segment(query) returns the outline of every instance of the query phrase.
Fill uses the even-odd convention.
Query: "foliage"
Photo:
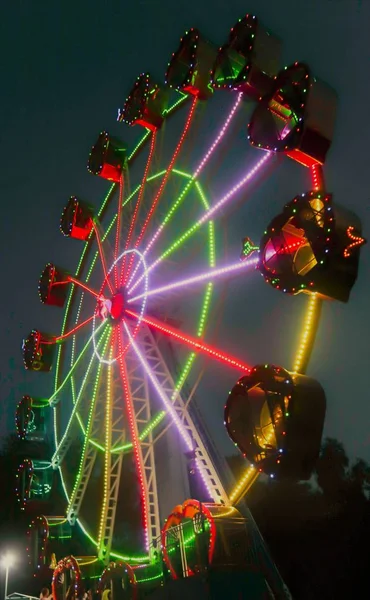
[[[370,530],[370,466],[360,458],[351,464],[342,444],[335,439],[327,438],[323,443],[315,474],[309,482],[279,481],[258,481],[248,494],[248,505],[294,598],[299,599],[356,597],[366,587],[368,560],[365,550]],[[230,463],[234,471],[238,471],[241,461],[234,457]]]

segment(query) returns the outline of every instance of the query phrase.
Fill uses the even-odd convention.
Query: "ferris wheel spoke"
[[[67,509],[67,519],[73,525],[76,521],[79,515],[80,508],[84,498],[92,470],[94,466],[97,454],[97,449],[94,445],[90,443],[93,438],[98,436],[101,424],[101,418],[103,415],[104,398],[99,403],[99,389],[101,381],[101,377],[102,363],[99,361],[92,394],[86,428],[84,434],[84,441],[81,454],[79,466]],[[96,358],[95,353],[91,359],[76,402],[74,407],[73,412],[77,412],[77,407],[85,387],[86,381],[89,375],[93,362]],[[100,344],[104,340],[104,345],[101,356],[105,356],[111,337],[111,331],[107,336],[105,331],[99,342]]]
[[[196,464],[207,490],[214,502],[229,504],[229,500],[201,438],[183,400],[179,391],[175,385],[170,373],[155,341],[149,329],[142,335],[142,341],[140,349],[132,337],[126,323],[125,328],[137,357],[163,404],[168,414],[173,421],[182,437],[188,451],[194,453]]]
[[[45,340],[43,343],[47,345],[59,343],[64,341],[71,336],[75,334],[85,326],[89,323],[91,323],[94,318],[94,315],[93,315],[89,317],[84,321],[80,323],[79,323],[69,331],[61,335],[56,337],[49,341]]]
[[[192,122],[196,107],[198,103],[197,97],[194,97],[184,128],[174,152],[161,183],[148,212],[140,232],[135,242],[135,248],[138,248],[145,234],[147,228],[157,206],[173,169],[177,158],[180,152]],[[133,261],[133,255],[130,260],[125,279],[127,281],[131,272]]]
[[[94,229],[100,257],[101,262],[104,274],[104,282],[103,287],[107,284],[112,294],[114,293],[114,291],[110,281],[108,275],[105,256],[99,231],[95,220],[93,220],[93,225]]]
[[[199,340],[199,338],[195,338],[179,331],[165,323],[158,320],[152,317],[144,316],[140,320],[151,328],[161,332],[162,333],[198,352],[202,353],[241,371],[249,373],[251,371],[251,367],[238,359],[215,348]],[[130,316],[139,319],[140,315],[134,311],[126,310],[126,313]],[[126,324],[125,324],[130,338],[132,337]]]
[[[85,284],[74,277],[73,276],[69,276],[68,280],[72,283],[76,285],[86,291],[90,294],[97,298],[99,298],[99,293],[94,290],[90,287]]]
[[[197,167],[177,199],[173,204],[163,220],[145,248],[144,255],[146,255],[151,249],[154,244],[158,239],[176,211],[185,199],[190,190],[205,167],[213,154],[223,139],[231,123],[242,100],[243,94],[239,93],[225,121],[213,142],[200,161]]]
[[[79,355],[76,359],[73,365],[59,386],[55,389],[54,393],[50,396],[49,401],[50,406],[55,406],[59,401],[58,395],[64,387],[66,383],[67,383],[81,361],[90,345],[93,341],[94,336],[96,336],[101,329],[108,324],[104,321],[95,329],[95,331],[89,338],[82,349]]]
[[[251,170],[216,203],[208,210],[172,244],[147,268],[147,274],[149,273],[160,264],[174,252],[181,247],[183,243],[198,231],[202,225],[207,222],[240,191],[243,187],[257,176],[265,166],[270,163],[274,156],[272,152],[265,152],[264,156],[257,163]],[[131,294],[143,278],[143,275],[141,275],[130,289]]]
[[[114,278],[116,289],[119,285],[119,281],[118,266],[116,263],[118,256],[120,248],[121,223],[122,209],[123,202],[124,184],[124,176],[123,172],[122,172],[119,184],[118,204],[116,224],[116,230],[114,252],[114,268],[113,270],[114,274]]]
[[[126,251],[129,249],[133,232],[135,228],[139,212],[142,202],[144,195],[145,188],[155,149],[156,146],[157,132],[158,131],[154,130],[151,135],[151,140],[149,152],[148,157],[139,191],[133,215],[131,219],[128,233],[124,249]],[[120,278],[120,284],[125,283],[124,277],[125,273],[126,255],[125,255],[122,261],[121,273]]]
[[[81,385],[65,430],[63,435],[60,441],[57,445],[51,461],[54,469],[60,466],[67,452],[74,437],[74,432],[76,424],[76,417],[78,420],[79,416],[78,411],[80,407],[81,400],[83,396],[88,378],[94,362],[96,363],[96,356],[94,352],[89,363],[84,377],[83,377]],[[105,339],[105,349],[110,337],[109,330],[105,329],[97,343],[98,348],[103,342]],[[100,370],[100,362],[98,368]]]
[[[162,294],[166,292],[175,290],[181,288],[186,288],[198,283],[212,282],[221,277],[224,277],[240,271],[254,270],[259,260],[258,256],[252,258],[225,266],[211,269],[203,273],[197,275],[173,282],[164,286],[149,290],[138,295],[128,299],[128,304],[133,303],[143,298],[158,294]],[[130,290],[128,294],[130,295]]]
[[[188,181],[183,190],[177,199],[172,205],[170,209],[148,243],[144,251],[144,256],[146,256],[160,236],[167,225],[173,216],[182,204],[190,190],[195,186],[198,187],[199,183],[197,179],[201,173],[226,133],[239,106],[243,96],[240,92],[229,114],[215,139],[199,163],[193,174],[188,177]],[[132,283],[136,274],[138,268],[138,264],[129,280],[128,286]]]
[[[100,520],[98,539],[98,556],[103,561],[109,558],[114,530],[117,504],[122,467],[123,457],[123,452],[117,453],[111,452],[116,447],[123,444],[125,433],[125,425],[124,412],[122,409],[122,384],[118,382],[114,376],[115,370],[112,358],[116,351],[115,347],[117,340],[117,327],[113,331],[107,377],[106,378],[106,397],[104,403],[105,417],[104,422],[105,436],[104,459],[104,489]]]
[[[123,341],[122,331],[120,329],[119,334],[119,363],[121,380],[124,393],[125,403],[133,446],[136,469],[139,481],[142,510],[142,516],[144,533],[145,549],[148,551],[151,540],[149,540],[149,523],[150,521],[149,508],[148,489],[145,474],[144,463],[136,419],[135,417],[133,404],[125,362],[122,355]]]

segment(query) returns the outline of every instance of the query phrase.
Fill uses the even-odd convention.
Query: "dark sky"
[[[33,327],[50,330],[45,310],[38,300],[37,281],[44,264],[51,259],[61,264],[67,247],[58,230],[59,216],[67,199],[73,192],[98,201],[106,187],[87,173],[85,166],[89,149],[99,131],[103,129],[118,131],[115,121],[117,110],[137,75],[145,69],[162,79],[169,59],[186,27],[196,26],[218,45],[225,41],[229,29],[246,11],[253,12],[283,40],[283,65],[302,59],[310,65],[314,73],[337,90],[339,101],[335,138],[325,168],[327,187],[337,201],[355,211],[362,220],[364,235],[370,237],[369,153],[370,129],[368,116],[370,51],[367,28],[370,21],[370,2],[353,0],[259,0],[244,2],[240,0],[161,0],[62,2],[15,0],[3,8],[1,19],[1,155],[0,190],[2,202],[2,218],[0,222],[2,289],[0,301],[1,434],[13,428],[15,406],[22,393],[47,393],[52,384],[46,377],[40,386],[33,375],[23,373],[20,348],[22,337]],[[327,394],[328,408],[325,433],[342,439],[351,455],[370,459],[370,414],[368,390],[370,323],[369,245],[362,250],[359,277],[348,304],[326,303],[309,373],[321,382]],[[292,357],[294,342],[294,326],[300,327],[301,313],[295,307],[304,307],[301,298],[294,304],[259,281],[255,292],[249,291],[251,303],[237,302],[232,321],[226,315],[219,344],[241,355],[240,331],[251,362],[281,361],[287,346]],[[263,188],[266,199],[278,208],[308,187],[308,177],[297,177],[296,168],[286,159],[274,181]],[[222,406],[226,396],[214,370],[214,379],[203,390],[206,415],[217,437],[222,427]],[[259,328],[265,347],[282,348],[274,355],[256,344],[256,356],[248,339],[248,327],[242,330],[235,322],[244,323],[245,310],[252,314],[256,305],[261,306]],[[246,205],[239,214],[249,224],[260,217],[259,205],[254,204],[250,211]],[[234,373],[221,380],[225,392],[238,376]],[[121,136],[130,141],[136,136],[121,125]],[[68,262],[77,258],[69,249]],[[56,328],[61,319],[53,316]]]

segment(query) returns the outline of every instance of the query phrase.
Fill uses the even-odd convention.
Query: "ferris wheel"
[[[239,512],[234,508],[261,471],[271,477],[310,478],[319,450],[325,414],[325,394],[319,383],[305,375],[319,321],[323,300],[347,301],[357,276],[360,247],[364,242],[358,217],[338,206],[325,188],[322,166],[331,144],[335,119],[336,96],[332,88],[315,78],[303,62],[280,70],[280,42],[252,14],[237,21],[221,49],[206,40],[196,28],[187,31],[169,62],[163,85],[142,72],[118,113],[117,136],[101,132],[88,157],[89,172],[110,182],[100,204],[71,195],[62,213],[59,230],[82,249],[77,267],[68,269],[50,261],[39,277],[39,300],[64,312],[58,336],[35,328],[22,342],[25,369],[54,373],[54,389],[48,398],[23,397],[17,409],[17,431],[25,439],[44,439],[50,412],[55,448],[52,457],[23,461],[18,471],[17,495],[23,509],[32,502],[47,506],[57,470],[65,496],[64,515],[40,516],[31,521],[29,551],[39,564],[50,560],[46,550],[51,539],[70,540],[72,527],[78,525],[97,552],[90,562],[122,561],[132,566],[149,563],[160,546],[172,577],[179,575],[169,550],[170,529],[191,518],[195,531],[201,531],[203,515],[208,523],[208,561],[214,560],[218,524]],[[304,323],[297,350],[290,349],[291,364],[257,364],[240,319],[235,296],[248,280],[248,302],[253,303],[251,285],[261,273],[271,289],[306,300]],[[207,370],[238,381],[229,394],[224,388],[226,431],[248,460],[242,479],[233,486],[213,450],[194,398]],[[259,245],[246,219],[246,201],[251,204],[259,186],[279,168],[283,156],[301,165],[303,194],[292,191],[292,198],[261,232]],[[137,513],[138,538],[128,544],[124,512],[129,504]],[[143,133],[136,146],[130,150],[122,140],[126,126],[134,126]],[[234,341],[216,333],[227,311],[234,323]],[[65,568],[78,571],[78,562],[69,557]],[[130,567],[125,571],[131,583],[136,577]]]

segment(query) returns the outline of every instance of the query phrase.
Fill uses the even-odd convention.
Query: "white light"
[[[6,569],[8,569],[14,565],[16,561],[16,559],[15,555],[11,553],[8,553],[2,557],[1,560],[1,566]]]

